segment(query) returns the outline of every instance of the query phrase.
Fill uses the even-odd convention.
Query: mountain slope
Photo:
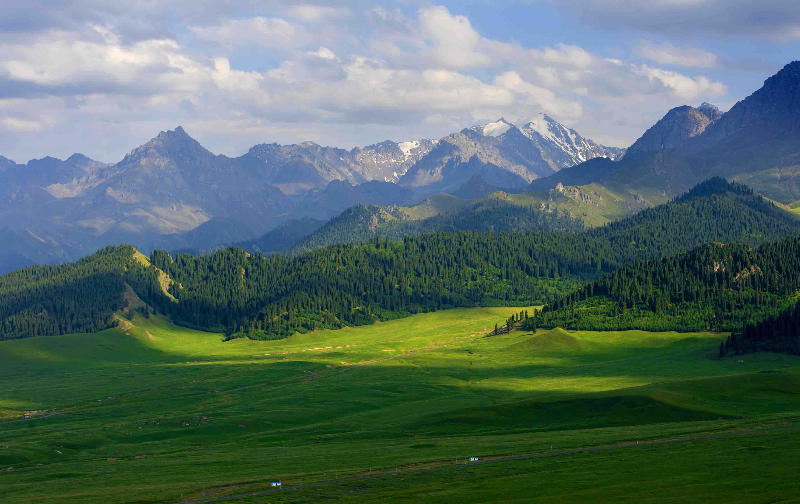
[[[720,116],[708,107],[697,109],[682,107],[671,112],[632,146],[615,171],[599,183],[624,185],[635,190],[658,190],[670,195],[676,195],[702,180],[715,175],[746,183],[766,196],[786,204],[800,198],[800,61],[787,64],[780,72],[765,81],[764,86]]]

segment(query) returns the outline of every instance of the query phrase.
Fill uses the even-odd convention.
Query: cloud
[[[660,44],[654,44],[642,39],[636,47],[635,52],[638,56],[660,64],[673,65],[686,67],[707,68],[716,68],[719,63],[717,55],[708,51],[693,47],[678,48],[667,42]]]
[[[573,45],[559,44],[554,48],[549,47],[542,50],[532,50],[531,53],[534,59],[547,63],[564,65],[580,69],[584,69],[591,65],[594,59],[593,55],[584,49]]]
[[[705,77],[701,76],[692,78],[678,73],[661,69],[653,68],[643,65],[638,71],[647,76],[650,81],[658,81],[668,88],[672,90],[678,97],[689,100],[694,100],[701,96],[723,96],[727,91],[726,86],[720,82],[714,82]]]
[[[271,101],[268,93],[260,88],[260,83],[263,79],[262,75],[256,72],[247,72],[239,70],[232,70],[229,61],[224,58],[217,58],[214,62],[215,71],[212,75],[212,79],[219,89],[246,99],[260,105],[268,105]]]
[[[349,10],[345,8],[305,4],[290,7],[288,10],[288,15],[293,18],[306,22],[312,23],[321,22],[328,22],[349,16]]]
[[[34,132],[41,131],[44,126],[41,122],[27,120],[11,117],[4,117],[2,120],[2,124],[5,129],[20,132]]]
[[[499,86],[512,91],[519,95],[518,103],[527,107],[525,111],[520,110],[520,114],[529,117],[538,112],[543,111],[564,121],[573,121],[581,118],[583,111],[580,103],[559,98],[552,90],[537,86],[523,80],[517,72],[509,71],[496,77],[493,82]]]
[[[283,48],[299,46],[309,42],[311,38],[303,27],[280,18],[253,17],[248,19],[229,19],[220,24],[209,26],[195,26],[191,28],[196,37],[203,40],[226,44],[241,46],[256,46],[270,48]]]
[[[317,51],[310,51],[305,54],[327,60],[336,60],[338,59],[334,53],[330,49],[321,46]]]
[[[469,68],[487,66],[492,62],[489,56],[478,51],[481,39],[480,33],[473,29],[468,18],[461,15],[451,15],[447,8],[442,6],[427,8],[419,10],[419,18],[424,36],[434,43],[430,53],[434,61],[447,68]]]
[[[164,88],[188,91],[195,91],[204,79],[204,70],[201,64],[185,55],[175,40],[161,39],[147,40],[124,46],[109,33],[105,33],[102,41],[87,40],[78,34],[58,31],[54,31],[20,40],[16,43],[0,45],[0,67],[11,81],[31,84],[43,90],[57,93],[61,87],[72,93],[111,91],[141,94]]]
[[[646,66],[607,57],[574,43],[526,47],[517,42],[494,40],[480,33],[468,18],[436,5],[414,10],[360,4],[362,9],[253,2],[254,13],[234,12],[228,2],[198,2],[210,12],[193,13],[189,3],[155,0],[131,7],[130,13],[97,0],[98,10],[69,11],[71,16],[84,16],[82,24],[70,24],[60,6],[54,6],[59,27],[37,28],[29,32],[3,33],[0,45],[0,153],[22,159],[50,154],[68,156],[74,149],[110,162],[159,131],[182,124],[212,151],[240,155],[252,144],[266,141],[297,142],[309,139],[348,148],[390,138],[403,140],[443,136],[475,122],[502,116],[512,118],[545,112],[591,138],[623,145],[631,142],[672,107],[693,100],[731,99],[723,83],[697,74],[691,68],[675,70],[664,56],[672,49],[664,44],[642,46],[654,58]],[[168,5],[179,13],[174,26],[136,29],[123,18],[141,16],[143,25]]]

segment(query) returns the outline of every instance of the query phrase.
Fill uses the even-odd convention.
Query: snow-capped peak
[[[497,137],[503,134],[513,126],[503,118],[502,118],[495,122],[491,122],[481,126],[476,126],[472,129],[479,132],[485,136]]]
[[[564,141],[558,139],[554,133],[562,133],[562,131],[568,132],[568,130],[548,116],[544,114],[539,115],[523,126],[522,131],[526,136],[531,137],[531,132],[535,132],[544,138],[559,144]]]
[[[569,167],[595,157],[610,157],[615,158],[620,156],[619,150],[613,149],[607,152],[606,148],[582,137],[573,130],[564,126],[545,114],[541,114],[523,125],[520,129],[523,135],[537,142],[543,150],[547,151],[553,162],[561,168]]]

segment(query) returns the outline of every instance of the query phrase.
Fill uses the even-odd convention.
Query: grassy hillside
[[[0,467],[15,469],[0,473],[0,499],[4,502],[172,502],[269,490],[269,482],[280,478],[285,486],[335,480],[282,494],[280,501],[297,502],[323,497],[347,500],[414,500],[431,491],[432,501],[462,501],[468,498],[523,499],[531,491],[544,500],[619,499],[623,494],[637,496],[637,501],[676,498],[694,485],[695,493],[735,482],[737,493],[768,492],[776,499],[796,495],[796,479],[785,477],[800,448],[800,433],[794,432],[595,452],[583,452],[497,464],[391,476],[396,471],[444,467],[473,454],[486,461],[501,457],[621,443],[753,430],[800,426],[800,362],[796,357],[766,353],[745,356],[743,362],[715,357],[720,335],[707,333],[585,332],[522,332],[486,338],[493,326],[520,308],[447,310],[345,331],[321,331],[270,342],[238,340],[223,343],[221,335],[176,328],[158,317],[140,318],[103,333],[0,342],[0,378],[3,382]],[[654,494],[637,488],[638,480],[660,490]],[[236,502],[265,502],[275,497],[267,495]],[[767,455],[782,463],[758,463]],[[342,481],[366,475],[377,476],[368,480]],[[749,478],[735,477],[746,469]]]
[[[413,220],[419,220],[428,218],[439,214],[455,212],[459,210],[469,203],[469,201],[449,194],[438,194],[429,197],[417,205],[405,207],[401,207],[400,211],[409,218]]]

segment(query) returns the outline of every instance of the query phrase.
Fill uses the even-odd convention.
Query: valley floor
[[[233,502],[298,502],[319,499],[449,502],[626,500],[632,502],[754,501],[791,502],[800,493],[795,474],[800,457],[800,360],[793,356],[763,353],[718,358],[719,333],[584,332],[540,331],[485,337],[517,308],[450,310],[341,331],[321,331],[273,342],[223,341],[221,336],[172,326],[161,318],[142,319],[102,333],[0,342],[0,470],[0,494],[2,502],[155,502],[201,501],[260,493]],[[282,480],[283,491],[267,493],[275,480]]]

